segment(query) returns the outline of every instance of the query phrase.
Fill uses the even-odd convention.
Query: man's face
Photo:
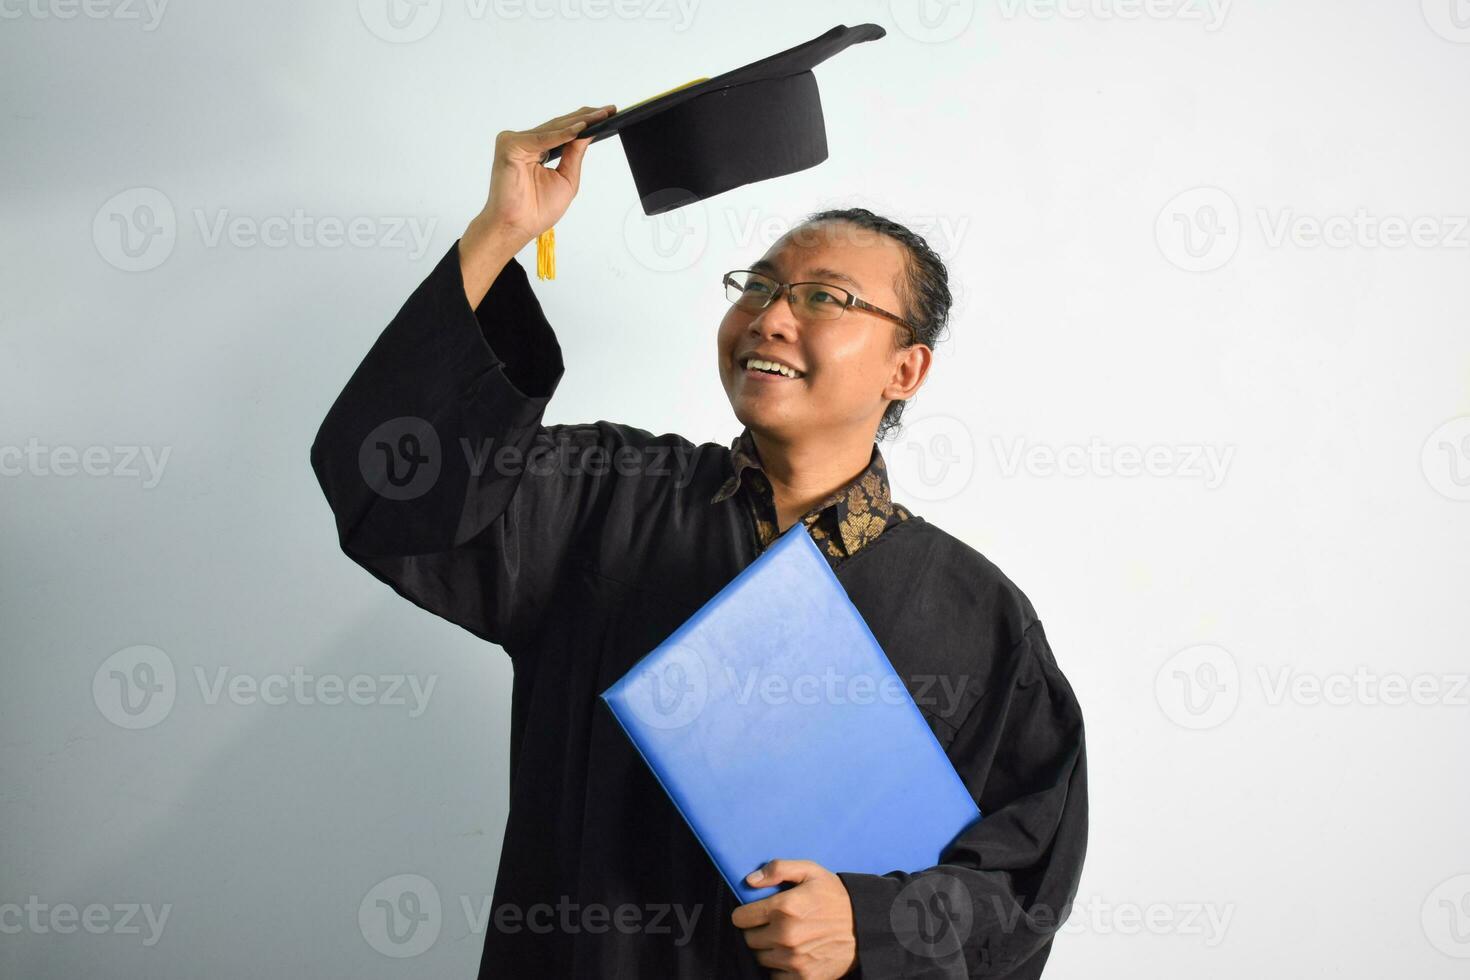
[[[903,327],[874,313],[854,308],[831,320],[803,320],[795,314],[784,290],[778,300],[756,314],[731,306],[720,324],[717,345],[720,376],[736,417],[755,431],[786,441],[804,433],[875,429],[890,399],[909,397],[922,381],[929,362],[914,349],[896,350],[896,331],[907,335]],[[840,287],[879,307],[900,316],[905,314],[897,291],[904,267],[904,247],[890,238],[839,220],[796,228],[773,245],[754,268],[779,282],[817,281]],[[798,370],[795,379],[744,367],[752,351]]]

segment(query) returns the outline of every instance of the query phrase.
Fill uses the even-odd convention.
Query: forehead
[[[826,221],[793,229],[771,246],[762,258],[753,263],[750,268],[786,281],[816,280],[846,287],[866,297],[895,297],[904,262],[903,246],[887,236],[846,222]]]

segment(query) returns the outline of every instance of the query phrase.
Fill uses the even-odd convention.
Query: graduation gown
[[[763,546],[749,506],[738,493],[712,501],[732,477],[731,448],[607,421],[547,426],[542,415],[565,369],[559,344],[518,261],[509,262],[477,310],[464,297],[457,242],[411,295],[373,345],[321,423],[310,456],[346,555],[406,599],[503,648],[514,666],[510,737],[510,806],[479,973],[482,977],[765,977],[729,916],[738,901],[598,696],[756,557]],[[998,568],[975,550],[914,513],[847,556],[828,560],[985,815],[945,851],[938,866],[909,875],[838,872],[852,900],[860,977],[1039,977],[1058,925],[1074,898],[1085,852],[1087,813],[1083,718],[1030,601]]]

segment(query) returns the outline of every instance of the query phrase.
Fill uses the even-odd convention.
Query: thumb
[[[583,159],[592,140],[588,138],[575,140],[563,147],[558,164],[555,169],[571,186],[574,195],[579,189]]]

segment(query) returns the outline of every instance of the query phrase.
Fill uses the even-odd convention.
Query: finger
[[[577,120],[584,120],[590,123],[600,116],[607,113],[616,107],[609,105],[608,106],[596,107],[584,106],[577,110],[555,117],[532,129],[531,131],[542,131],[559,129]]]
[[[743,937],[746,944],[751,950],[763,950],[779,948],[794,948],[800,945],[795,933],[788,928],[772,924],[744,930]]]
[[[771,896],[759,901],[745,904],[737,907],[732,913],[731,918],[732,924],[742,929],[746,929],[765,925],[771,921],[775,910],[771,904],[778,896]]]
[[[550,148],[569,141],[580,130],[586,128],[587,124],[586,120],[579,120],[556,129],[531,131],[517,134],[521,139],[517,141],[525,146],[533,148]]]
[[[609,106],[594,110],[556,129],[527,131],[514,134],[517,147],[528,149],[537,153],[541,162],[545,162],[549,157],[549,150],[565,145],[576,138],[577,134],[589,126],[606,118],[613,108]]]
[[[815,862],[797,859],[773,859],[747,877],[746,883],[753,886],[768,886],[786,882],[803,882],[823,873],[827,870]]]
[[[532,128],[528,131],[542,131],[558,129],[586,114],[593,111],[593,107],[585,105],[578,109],[552,118]]]
[[[748,902],[731,912],[731,923],[740,929],[752,929],[757,926],[763,926],[774,918],[788,900],[785,892],[780,892],[756,902]]]
[[[789,970],[794,967],[794,954],[789,950],[778,949],[756,951],[754,957],[761,966],[775,970]],[[798,975],[791,972],[792,977]]]
[[[552,149],[568,146],[576,139],[577,134],[587,127],[583,122],[577,122],[557,130],[542,132],[533,131],[514,134],[510,146],[512,154],[521,157],[527,157],[543,164],[549,161]]]

